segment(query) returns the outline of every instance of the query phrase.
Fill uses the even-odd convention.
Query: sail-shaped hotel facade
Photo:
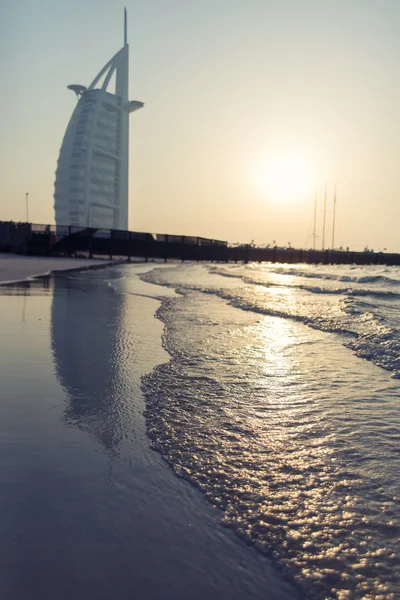
[[[68,86],[79,98],[65,133],[59,156],[56,173],[54,199],[56,225],[64,225],[110,229],[128,230],[128,180],[129,158],[129,115],[143,106],[142,102],[128,100],[129,68],[129,47],[127,41],[127,18],[125,9],[124,24],[124,45],[101,70],[89,86],[75,85]],[[112,79],[115,80],[115,92],[108,90]]]

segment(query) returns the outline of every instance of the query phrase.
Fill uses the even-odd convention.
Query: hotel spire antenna
[[[124,46],[127,46],[128,42],[127,41],[127,10],[128,9],[124,8]]]

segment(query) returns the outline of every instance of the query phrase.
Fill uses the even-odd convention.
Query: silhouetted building
[[[129,114],[143,106],[142,102],[128,100],[129,64],[129,47],[127,41],[127,22],[125,9],[124,34],[124,45],[101,70],[88,88],[82,85],[73,85],[67,86],[78,96],[78,102],[67,128],[60,151],[56,173],[54,200],[56,224],[109,229],[128,230],[128,171],[129,149]],[[114,74],[115,76],[115,93],[107,91]]]

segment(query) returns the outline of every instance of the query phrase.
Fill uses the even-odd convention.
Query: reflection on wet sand
[[[124,311],[124,296],[115,292],[104,280],[86,275],[85,279],[80,286],[79,277],[61,276],[55,277],[51,316],[51,343],[56,375],[67,394],[68,402],[64,415],[66,423],[91,433],[98,439],[107,451],[118,452],[118,446],[124,434],[124,391],[120,368],[121,336],[121,324]]]
[[[46,276],[36,277],[29,280],[25,280],[18,282],[7,283],[1,284],[1,295],[6,296],[11,295],[15,296],[26,295],[34,295],[38,293],[42,296],[44,292],[47,292],[53,289],[53,280],[51,276],[47,275]]]

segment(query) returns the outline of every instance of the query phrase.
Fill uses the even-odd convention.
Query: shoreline
[[[4,253],[0,255],[0,286],[4,285],[8,285],[43,277],[47,277],[57,273],[78,271],[100,269],[127,263],[140,264],[142,261],[135,259],[128,261],[126,259],[120,260],[94,259],[82,258],[68,258],[48,257],[30,256]]]

